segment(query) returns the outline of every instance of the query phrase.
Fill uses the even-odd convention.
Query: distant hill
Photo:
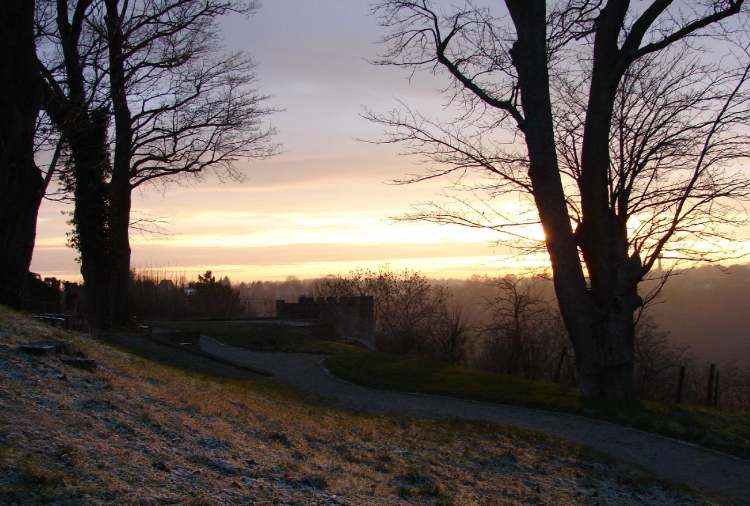
[[[696,356],[702,359],[717,361],[735,360],[741,364],[750,364],[750,265],[739,265],[726,268],[703,267],[685,271],[669,280],[651,313],[662,329],[669,331],[674,343],[689,345]]]

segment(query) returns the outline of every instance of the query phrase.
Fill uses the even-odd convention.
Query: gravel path
[[[669,481],[699,487],[722,495],[742,504],[750,505],[750,461],[654,434],[578,416],[506,405],[492,404],[441,396],[397,392],[367,388],[333,377],[323,366],[324,356],[318,355],[252,351],[227,345],[207,336],[201,336],[202,351],[229,361],[267,371],[282,380],[304,391],[327,399],[342,407],[377,414],[395,413],[405,415],[491,421],[545,433],[587,446],[617,458],[640,466]]]

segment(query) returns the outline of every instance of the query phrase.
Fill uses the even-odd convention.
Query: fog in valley
[[[655,300],[649,303],[646,313],[659,329],[668,333],[671,343],[679,347],[685,347],[698,361],[735,362],[740,366],[750,365],[750,308],[747,303],[750,292],[750,264],[725,267],[707,266],[674,272]],[[246,311],[259,316],[272,316],[276,299],[292,301],[303,295],[316,295],[316,280],[303,280],[291,275],[285,282],[263,281],[233,284],[239,292]],[[492,298],[493,286],[491,277],[475,276],[465,280],[450,279],[430,281],[448,288],[452,305],[461,308],[469,320],[481,320],[487,311],[488,299]],[[539,276],[534,282],[538,287],[539,292],[549,302],[554,302],[551,281]],[[641,294],[645,295],[653,289],[655,280],[641,286]]]
[[[674,343],[689,346],[696,356],[714,361],[736,361],[750,363],[750,309],[748,298],[750,294],[750,265],[739,265],[726,268],[703,267],[684,272],[670,279],[658,299],[649,310],[662,329],[668,331]]]

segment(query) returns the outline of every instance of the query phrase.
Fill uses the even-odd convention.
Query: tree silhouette
[[[110,238],[113,256],[111,287],[113,324],[124,325],[128,322],[127,289],[130,266],[129,228],[130,224],[131,194],[134,188],[150,182],[172,182],[188,176],[197,177],[209,169],[224,177],[239,178],[234,162],[267,157],[274,153],[275,147],[270,141],[273,132],[263,121],[273,111],[265,105],[266,97],[258,93],[253,86],[255,78],[252,62],[242,53],[224,54],[213,39],[218,17],[230,13],[248,14],[256,7],[245,2],[218,0],[201,1],[163,0],[156,2],[125,2],[121,0],[105,0],[105,18],[99,34],[106,40],[108,55],[108,75],[113,114],[115,143],[112,176],[109,185]]]
[[[5,116],[0,124],[0,246],[0,303],[14,307],[20,307],[20,292],[30,264],[35,240],[37,214],[44,190],[44,180],[34,161],[34,141],[36,121],[41,105],[41,93],[38,73],[35,62],[34,19],[34,2],[30,0],[7,0],[0,5],[0,74],[4,77],[0,83],[0,108]]]
[[[108,203],[106,179],[111,171],[111,163],[108,149],[109,109],[105,87],[99,67],[93,64],[103,55],[104,47],[87,21],[94,11],[101,12],[100,6],[93,0],[78,0],[72,5],[66,0],[47,0],[38,4],[37,20],[39,67],[43,77],[44,108],[65,141],[70,172],[68,179],[71,185],[75,204],[72,221],[74,226],[71,242],[80,252],[81,270],[84,280],[87,320],[93,329],[105,328],[109,318],[110,255],[107,208]]]
[[[243,306],[240,300],[239,292],[232,287],[230,280],[226,277],[218,281],[210,270],[198,275],[198,281],[190,284],[190,286],[195,292],[190,296],[191,316],[196,317],[232,317],[241,314]]]
[[[388,131],[384,142],[406,144],[408,153],[424,156],[435,164],[427,172],[406,177],[405,184],[452,174],[459,190],[482,191],[485,199],[477,204],[459,193],[456,208],[437,205],[417,211],[411,218],[491,228],[516,239],[528,239],[530,227],[540,222],[562,317],[575,351],[578,381],[582,396],[609,399],[633,399],[634,316],[644,302],[637,288],[659,259],[669,255],[693,259],[711,258],[704,241],[720,242],[731,236],[721,227],[744,222],[732,200],[748,197],[748,177],[731,165],[747,155],[747,137],[741,127],[748,119],[746,31],[742,27],[747,17],[741,0],[696,3],[686,7],[667,0],[655,0],[636,7],[626,0],[570,0],[548,3],[543,0],[506,0],[503,13],[468,2],[462,7],[436,7],[429,0],[387,0],[373,8],[386,30],[384,55],[377,63],[446,73],[450,83],[445,91],[459,114],[451,127],[405,108],[388,115],[370,115]],[[503,195],[525,195],[533,213],[521,217],[496,206]]]
[[[69,29],[60,23],[70,9],[66,0],[56,0],[54,12],[42,12],[38,15],[46,43],[53,48],[71,46],[71,50],[51,51],[45,64],[50,100],[50,113],[67,140],[80,130],[75,124],[79,117],[93,117],[94,108],[101,111],[103,138],[100,143],[107,158],[98,176],[80,179],[79,157],[69,139],[73,187],[76,194],[75,244],[80,250],[85,283],[98,277],[105,289],[99,290],[91,320],[95,327],[110,325],[123,326],[129,324],[128,291],[130,260],[131,195],[134,188],[151,182],[173,182],[187,176],[198,177],[208,169],[223,177],[239,178],[235,161],[270,156],[277,149],[270,141],[273,131],[263,123],[272,110],[264,105],[266,97],[258,94],[254,87],[255,76],[251,61],[241,53],[225,54],[215,40],[218,18],[228,13],[250,13],[256,5],[233,0],[160,0],[129,2],[118,0],[81,0],[76,3],[72,20],[79,28]],[[78,114],[67,120],[57,113],[54,106],[72,99],[69,74],[79,74],[86,99],[81,103]],[[84,209],[92,208],[100,218],[97,238],[85,232]],[[97,194],[98,205],[83,205],[78,196]],[[99,182],[97,192],[81,192],[92,179]],[[106,262],[91,263],[97,254],[104,254]],[[70,43],[71,33],[80,35]]]

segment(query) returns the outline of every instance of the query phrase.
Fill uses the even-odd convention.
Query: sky
[[[160,226],[150,233],[132,231],[132,268],[193,277],[207,269],[236,281],[277,280],[292,276],[312,278],[364,268],[416,269],[433,278],[463,278],[475,274],[495,275],[547,267],[545,255],[518,257],[518,253],[494,244],[498,238],[492,231],[393,220],[418,204],[438,200],[450,180],[434,180],[412,185],[393,185],[388,182],[425,169],[418,158],[399,156],[395,146],[362,141],[381,138],[382,128],[363,118],[364,112],[387,113],[404,103],[426,115],[446,121],[452,115],[445,108],[444,79],[422,72],[411,79],[407,69],[371,65],[382,47],[377,44],[384,32],[369,11],[370,0],[266,0],[253,17],[231,16],[221,20],[221,33],[227,50],[245,50],[256,60],[259,91],[271,95],[269,105],[281,110],[271,118],[282,152],[269,160],[237,163],[244,176],[242,181],[220,182],[210,176],[178,186],[145,186],[134,192],[133,221],[157,220]],[[66,246],[70,206],[45,200],[40,211],[32,271],[64,279],[81,279],[75,251]],[[505,215],[517,215],[525,204],[509,199],[502,202]],[[729,246],[750,256],[750,240]]]
[[[222,183],[210,177],[178,186],[151,186],[135,191],[133,219],[158,219],[161,224],[157,233],[132,233],[132,267],[193,276],[208,269],[237,281],[283,279],[291,275],[307,278],[382,266],[417,269],[432,277],[459,278],[474,274],[498,274],[528,263],[537,265],[544,260],[508,258],[513,253],[492,243],[496,238],[491,232],[417,223],[394,222],[393,218],[406,213],[413,205],[437,199],[446,180],[399,187],[387,182],[420,169],[417,159],[397,155],[396,147],[362,142],[380,136],[380,128],[361,117],[365,111],[386,112],[398,106],[399,99],[428,113],[440,114],[444,100],[439,79],[423,74],[412,80],[403,69],[374,66],[367,61],[377,57],[382,30],[369,12],[369,0],[267,0],[253,17],[235,16],[222,19],[222,35],[227,49],[247,51],[256,60],[260,91],[271,95],[270,105],[283,109],[272,118],[283,153],[269,160],[241,164],[244,181]],[[75,251],[65,246],[69,207],[46,200],[40,211],[37,241],[31,269],[46,276],[73,279],[80,277]]]

